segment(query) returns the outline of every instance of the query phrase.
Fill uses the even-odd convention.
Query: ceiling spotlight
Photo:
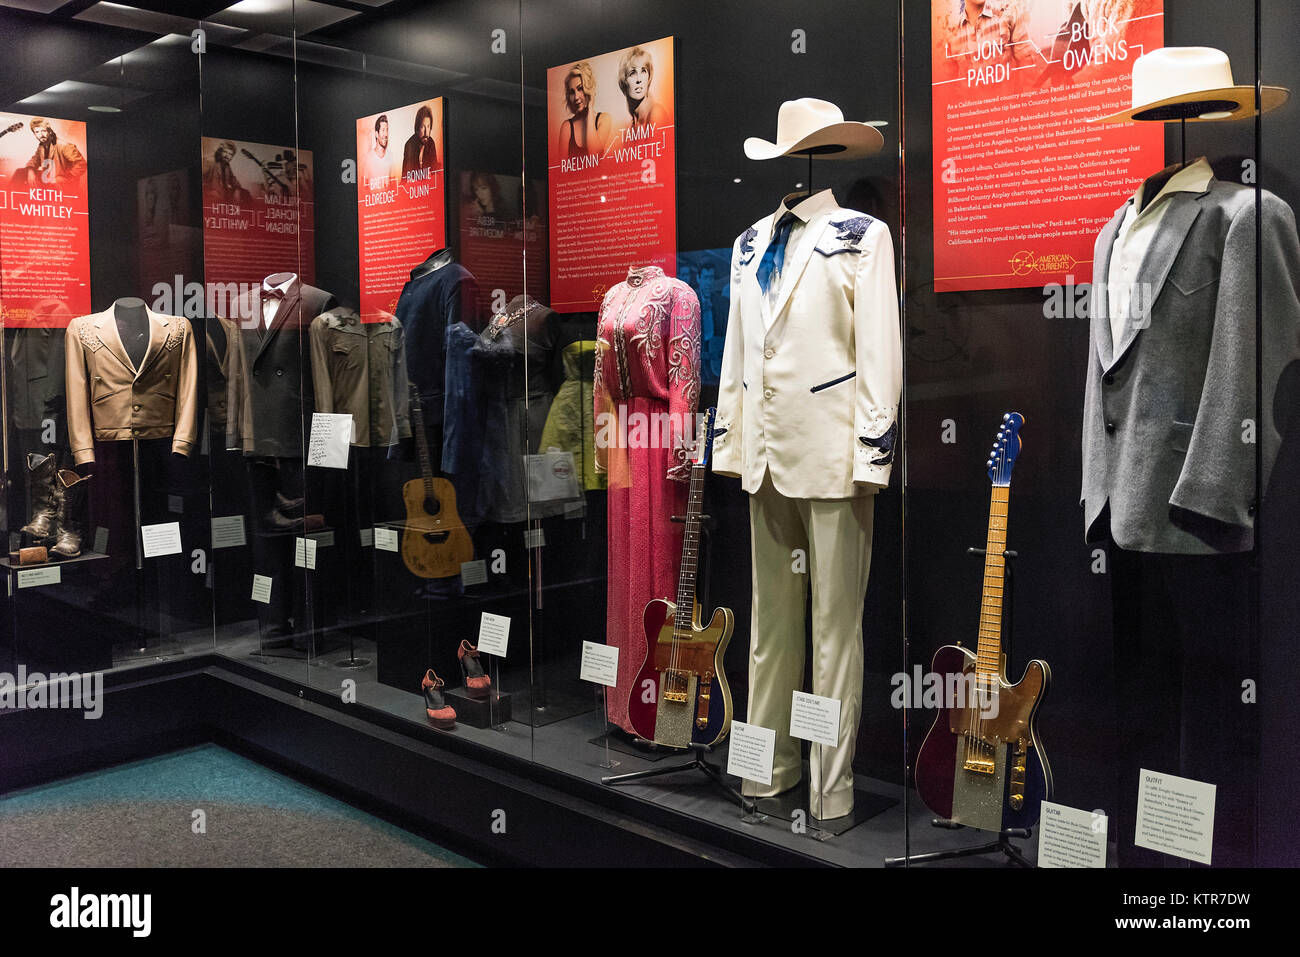
[[[741,178],[737,177],[733,179],[733,183],[734,183],[738,184],[742,182]]]
[[[105,113],[118,113],[122,112],[121,108],[107,105],[92,105],[87,108],[91,111]]]
[[[802,189],[804,185],[802,182],[798,182],[794,185],[796,189]]]

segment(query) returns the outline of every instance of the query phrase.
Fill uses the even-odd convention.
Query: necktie
[[[766,249],[755,276],[764,295],[768,294],[771,281],[774,276],[778,277],[783,266],[786,246],[790,233],[797,218],[788,210],[779,219],[773,239]]]

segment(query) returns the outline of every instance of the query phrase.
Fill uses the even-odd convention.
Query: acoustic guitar
[[[1024,420],[1020,413],[1007,413],[986,467],[992,486],[977,646],[974,651],[960,644],[941,647],[934,655],[931,672],[943,678],[943,698],[939,713],[920,750],[915,769],[915,786],[925,804],[940,817],[973,828],[994,831],[1033,826],[1039,815],[1040,801],[1051,798],[1054,783],[1034,722],[1050,681],[1050,667],[1042,660],[1030,661],[1020,682],[1012,686],[1006,679],[1006,662],[1001,645],[1007,523],[1011,474],[1021,449],[1019,432]]]
[[[732,718],[732,698],[723,667],[723,658],[735,624],[731,609],[716,608],[708,624],[702,627],[695,592],[703,495],[710,457],[716,408],[707,410],[703,439],[698,443],[692,465],[676,603],[663,598],[649,601],[642,615],[648,650],[633,687],[629,702],[629,720],[636,734],[659,745],[684,749],[693,744],[711,746],[727,736]]]
[[[454,488],[446,478],[434,477],[419,392],[412,385],[411,392],[412,416],[422,475],[404,483],[403,494],[407,515],[402,538],[401,553],[407,568],[418,577],[429,579],[452,577],[461,573],[461,564],[473,560],[473,543],[458,514]]]

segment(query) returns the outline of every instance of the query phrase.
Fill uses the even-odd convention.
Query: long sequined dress
[[[700,388],[700,311],[697,296],[686,283],[666,276],[661,268],[650,266],[630,269],[626,280],[608,291],[600,309],[594,388],[596,467],[608,472],[608,597],[606,642],[619,648],[618,686],[607,690],[608,720],[631,733],[627,702],[647,649],[642,623],[643,607],[653,598],[675,599],[681,542],[681,526],[670,519],[685,512],[696,411]]]

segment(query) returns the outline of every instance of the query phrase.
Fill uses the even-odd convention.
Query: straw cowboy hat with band
[[[1196,122],[1238,119],[1256,115],[1254,85],[1235,85],[1228,55],[1219,50],[1206,47],[1168,47],[1155,50],[1138,58],[1134,65],[1132,79],[1132,108],[1090,121],[1095,123],[1162,122],[1185,120]],[[1285,103],[1290,93],[1283,87],[1263,86],[1261,92],[1262,111],[1266,112]]]
[[[765,160],[790,155],[810,154],[823,159],[849,160],[873,155],[883,147],[883,137],[876,128],[866,123],[845,121],[842,111],[832,103],[815,98],[803,98],[783,102],[779,109],[776,142],[771,142],[758,137],[749,137],[744,142],[745,155],[752,160]]]

